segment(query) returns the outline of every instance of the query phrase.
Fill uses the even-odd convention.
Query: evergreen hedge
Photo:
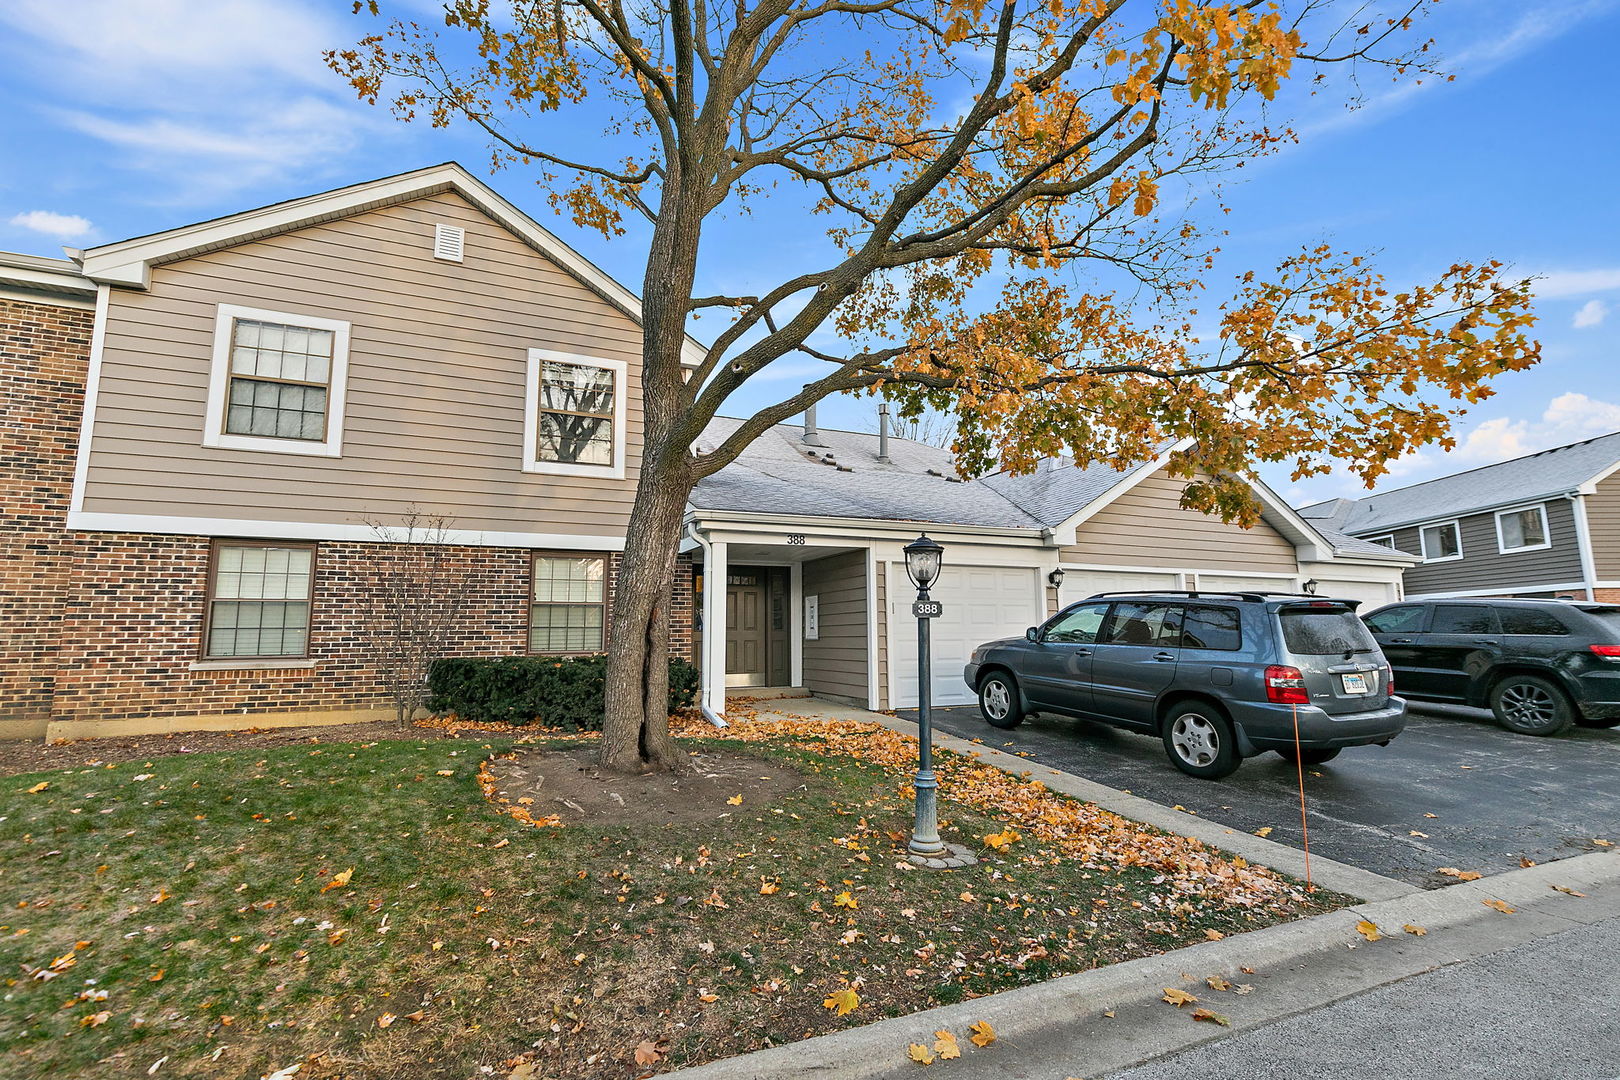
[[[562,658],[552,657],[443,658],[433,662],[427,675],[431,694],[427,707],[434,713],[452,713],[464,720],[521,725],[538,722],[551,727],[580,731],[599,731],[603,725],[606,655]],[[698,668],[683,659],[669,659],[669,711],[692,705],[699,685]]]

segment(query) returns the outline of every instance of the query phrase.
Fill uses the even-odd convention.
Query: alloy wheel
[[[1500,700],[1503,716],[1511,726],[1526,728],[1535,728],[1549,723],[1556,717],[1556,703],[1549,692],[1537,685],[1529,683],[1515,683],[1501,691]]]
[[[993,679],[985,685],[982,704],[988,717],[995,720],[1003,719],[1009,714],[1011,706],[1011,697],[1009,689],[1005,683],[998,679]]]
[[[1186,713],[1176,718],[1171,730],[1171,742],[1179,756],[1187,763],[1199,767],[1208,767],[1220,754],[1220,734],[1218,728],[1206,717],[1197,713]]]

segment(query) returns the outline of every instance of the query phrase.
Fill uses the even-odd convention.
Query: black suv
[[[1504,728],[1524,735],[1554,735],[1575,724],[1602,729],[1620,724],[1620,605],[1548,600],[1482,600],[1450,599],[1405,602],[1381,608],[1363,617],[1393,668],[1402,697],[1490,708]]]

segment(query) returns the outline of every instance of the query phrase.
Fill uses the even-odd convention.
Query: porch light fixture
[[[1047,579],[1051,587],[1055,590],[1060,590],[1065,576],[1065,571],[1061,568],[1056,568],[1047,575]]]
[[[1302,590],[1309,595],[1315,595],[1319,587],[1319,583],[1315,578],[1306,580],[1302,585]]]
[[[906,570],[910,579],[919,592],[919,600],[926,600],[929,588],[938,578],[941,568],[943,547],[924,534],[904,548]]]

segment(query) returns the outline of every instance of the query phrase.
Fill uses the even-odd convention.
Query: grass
[[[776,739],[733,747],[797,765],[808,777],[807,790],[703,825],[531,828],[495,811],[477,787],[478,763],[509,748],[509,740],[388,741],[162,757],[142,763],[97,764],[0,780],[0,965],[9,975],[0,1006],[0,1048],[7,1076],[259,1076],[300,1061],[306,1078],[469,1076],[610,1077],[649,1073],[633,1059],[638,1045],[662,1067],[698,1062],[1036,981],[1326,909],[1332,896],[1265,904],[1186,902],[1153,866],[1107,865],[1018,844],[970,869],[943,873],[902,869],[898,856],[910,813],[892,768],[820,752],[802,740]],[[1003,829],[996,817],[947,802],[950,832],[973,839]],[[851,986],[861,1004],[840,1017],[822,1001]]]

